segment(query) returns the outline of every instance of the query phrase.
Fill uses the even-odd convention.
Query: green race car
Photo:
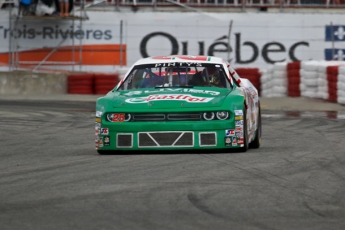
[[[261,122],[260,103],[257,89],[246,79],[240,78],[230,64],[220,58],[211,56],[191,56],[176,55],[172,56],[160,56],[145,58],[138,61],[131,67],[125,76],[114,89],[103,97],[97,99],[96,106],[95,131],[96,136],[95,146],[99,154],[104,154],[116,150],[126,151],[131,150],[181,150],[204,149],[237,149],[244,152],[250,147],[259,149],[261,138]]]

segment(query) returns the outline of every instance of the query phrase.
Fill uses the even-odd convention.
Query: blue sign
[[[345,25],[335,25],[331,26],[326,26],[325,29],[325,41],[345,41]]]
[[[344,61],[345,59],[345,49],[334,49],[334,52],[333,49],[325,49],[325,60],[333,60]]]

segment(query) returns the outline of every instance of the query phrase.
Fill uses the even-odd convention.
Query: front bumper
[[[223,121],[173,122],[133,122],[113,123],[102,120],[100,123],[96,122],[96,132],[95,147],[99,150],[168,150],[174,149],[178,150],[199,149],[212,149],[235,148],[243,147],[243,130],[235,126],[234,120],[229,120]]]

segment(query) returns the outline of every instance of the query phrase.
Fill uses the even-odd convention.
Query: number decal
[[[113,114],[112,121],[113,122],[124,122],[125,116],[125,114],[121,113],[117,114]]]

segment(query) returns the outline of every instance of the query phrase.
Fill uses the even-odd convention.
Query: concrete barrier
[[[67,94],[67,74],[55,73],[38,73],[19,71],[14,71],[12,72],[0,72],[0,95],[6,95],[11,94],[16,95],[20,94],[22,95],[39,94],[43,95],[56,94]]]

